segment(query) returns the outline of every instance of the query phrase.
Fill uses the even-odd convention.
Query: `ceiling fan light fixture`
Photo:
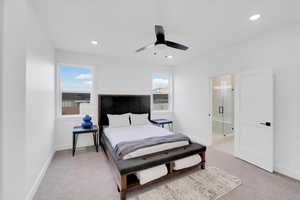
[[[164,44],[157,44],[156,46],[155,44],[155,49],[157,49],[159,51],[165,50],[166,49],[166,45]]]
[[[259,14],[255,14],[249,17],[250,22],[251,21],[256,21],[260,19],[261,17],[261,15]]]
[[[94,40],[92,40],[91,43],[92,45],[96,46],[100,43],[98,41]]]

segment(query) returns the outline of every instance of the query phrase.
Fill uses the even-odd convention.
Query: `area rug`
[[[204,170],[199,170],[194,172],[166,182],[156,186],[147,191],[143,191],[138,194],[129,195],[127,199],[130,200],[214,200],[228,193],[240,185],[241,185],[241,180],[216,167],[209,167]]]

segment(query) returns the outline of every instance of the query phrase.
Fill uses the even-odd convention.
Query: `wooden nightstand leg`
[[[96,139],[97,149],[97,153],[99,150],[99,134],[100,133],[96,132]]]
[[[96,132],[93,132],[93,138],[95,147],[97,152],[98,152],[98,144],[97,139],[98,141],[97,134]]]
[[[74,157],[75,155],[75,154],[77,143],[78,135],[77,134],[73,134],[73,153],[72,153]]]
[[[96,143],[96,139],[95,132],[93,132],[93,140],[96,151],[97,151]]]
[[[95,134],[95,132],[93,132],[93,138],[94,146],[96,147]]]
[[[75,134],[73,134],[73,149],[72,154],[74,157],[75,153]]]
[[[101,146],[101,142],[100,131],[98,134],[98,144],[101,149],[102,147]]]

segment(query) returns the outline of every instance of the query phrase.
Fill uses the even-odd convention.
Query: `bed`
[[[172,142],[161,142],[154,145],[150,145],[129,151],[121,157],[117,150],[121,145],[138,141],[137,145],[141,146],[141,142],[150,138],[161,140],[160,138],[173,138],[173,134],[166,129],[161,128],[151,124],[150,99],[150,95],[98,95],[98,124],[100,128],[100,133],[99,142],[109,161],[121,200],[125,200],[128,192],[139,189],[150,184],[157,182],[171,176],[199,167],[205,170],[205,157],[206,147],[202,145],[189,141],[183,139],[184,135],[178,140],[172,140]],[[137,125],[126,127],[110,127],[108,116],[113,115],[121,115],[126,113],[143,114],[147,114],[149,123],[141,125]],[[200,159],[197,163],[194,159],[197,155]]]

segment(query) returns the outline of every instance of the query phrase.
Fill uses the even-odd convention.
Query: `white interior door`
[[[274,135],[273,126],[274,128],[273,119],[273,76],[272,71],[267,70],[263,71],[249,72],[239,74],[236,78],[236,94],[235,98],[236,104],[236,126],[235,149],[235,155],[240,158],[268,171],[273,172],[274,168]]]

